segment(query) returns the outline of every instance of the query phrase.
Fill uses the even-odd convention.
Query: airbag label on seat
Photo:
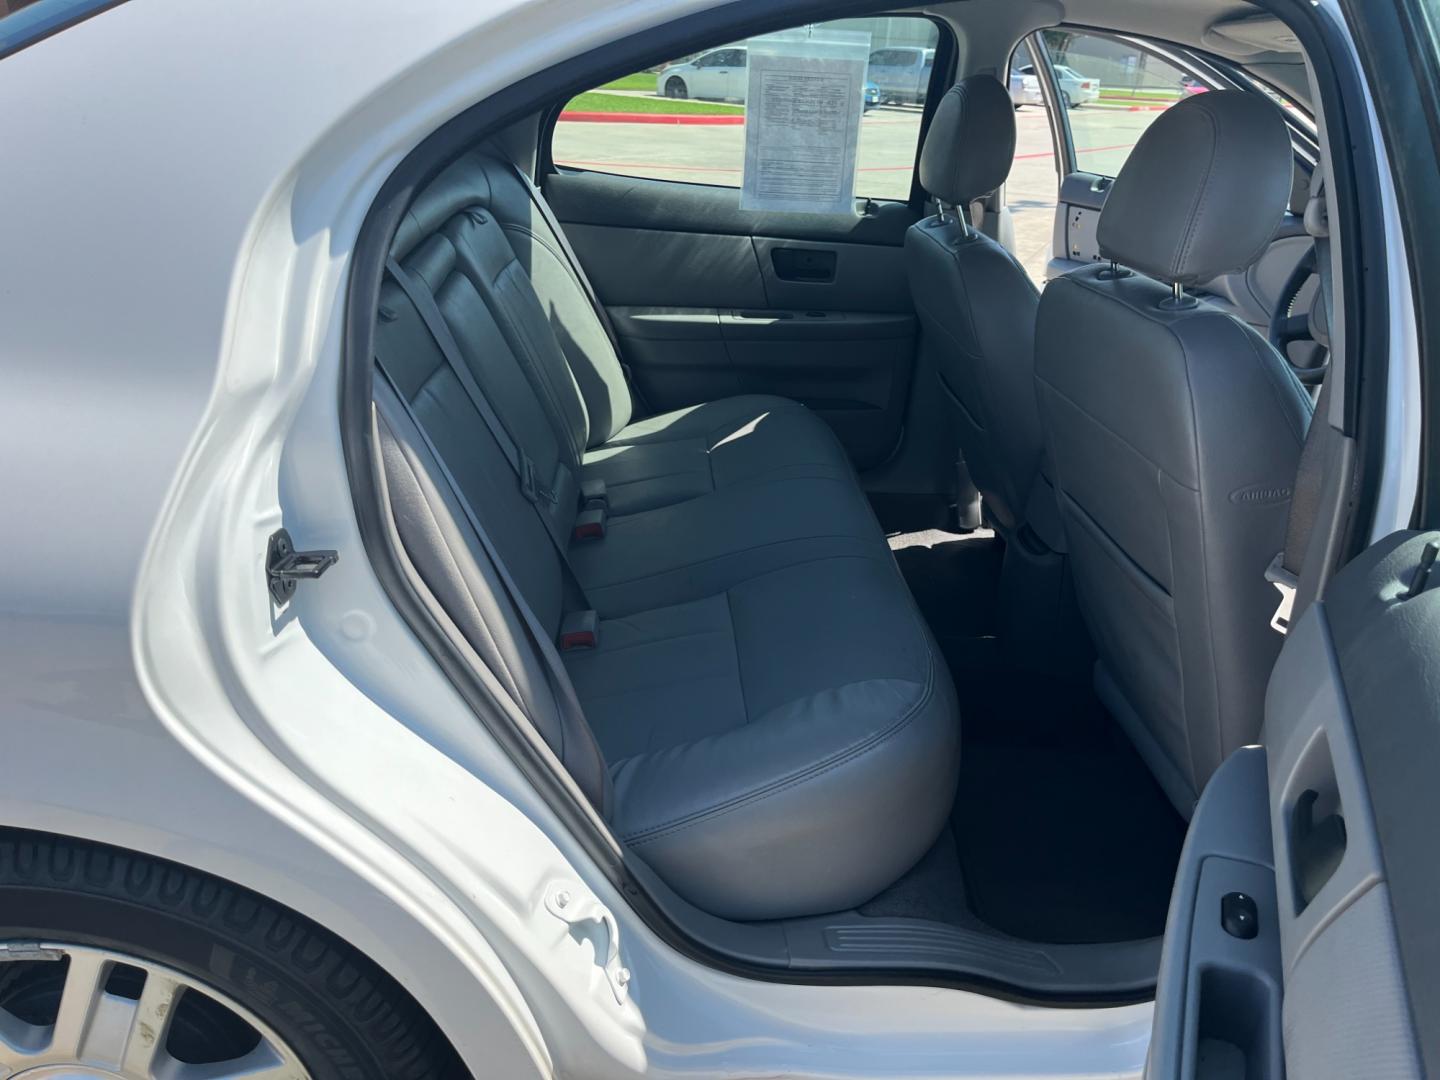
[[[869,43],[869,34],[810,29],[752,39],[748,44],[749,87],[747,95],[746,136],[741,208],[749,210],[853,214],[856,164]]]

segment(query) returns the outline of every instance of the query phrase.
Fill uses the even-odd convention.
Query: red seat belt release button
[[[598,645],[598,615],[593,609],[568,613],[562,620],[559,637],[559,643],[561,651],[594,648]]]
[[[605,536],[607,511],[602,507],[592,507],[579,513],[574,522],[572,534],[572,539],[577,541],[598,540]]]

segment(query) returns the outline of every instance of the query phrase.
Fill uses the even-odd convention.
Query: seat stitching
[[[1206,502],[1203,483],[1197,486],[1196,495],[1199,502],[1199,528],[1201,589],[1204,600],[1205,636],[1209,647],[1208,666],[1214,698],[1211,711],[1218,747],[1223,744],[1219,738],[1220,724],[1219,715],[1221,698],[1215,662],[1215,625],[1211,608],[1211,591],[1209,587]],[[1184,728],[1186,752],[1192,789],[1199,786],[1199,773],[1196,768],[1194,741],[1191,737],[1191,727],[1185,715],[1186,705],[1185,685],[1186,677],[1185,653],[1180,638],[1178,618],[1175,623],[1175,634],[1179,666],[1182,718]],[[1198,469],[1200,461],[1200,435],[1193,383],[1191,378],[1189,353],[1182,344],[1182,358],[1188,399],[1191,411],[1192,437],[1192,452]],[[1175,572],[1173,527],[1168,512],[1166,518],[1167,534],[1170,540],[1173,580]]]
[[[724,593],[729,621],[729,633],[735,664],[737,681],[741,699],[744,722],[747,726],[751,723],[750,700],[745,685],[743,664],[738,644],[732,594],[731,589],[726,589]]]
[[[1173,482],[1187,491],[1195,491],[1196,489],[1168,473],[1147,454],[1134,445],[1122,435],[1096,417],[1088,410],[1045,378],[1037,375],[1037,380],[1043,383],[1047,390],[1073,407],[1092,423],[1115,438],[1143,460],[1161,470]]]
[[[1144,583],[1163,594],[1174,603],[1173,593],[1159,582],[1132,558],[1126,551],[1073,496],[1063,493],[1066,503],[1076,511],[1080,522],[1117,550],[1123,561],[1101,544],[1101,551],[1123,571],[1142,579]],[[1175,620],[1174,609],[1168,610],[1154,597],[1147,595],[1142,587],[1141,595],[1173,624]],[[1172,573],[1174,557],[1171,551]]]
[[[1179,277],[1186,259],[1200,231],[1200,221],[1211,192],[1209,188],[1209,179],[1215,169],[1220,149],[1218,126],[1205,102],[1201,102],[1195,111],[1200,115],[1204,116],[1211,129],[1211,148],[1204,175],[1201,179],[1189,214],[1185,220],[1186,229],[1183,242],[1171,261],[1171,277]]]
[[[847,765],[889,742],[913,721],[934,697],[935,677],[935,657],[927,650],[929,657],[925,682],[919,699],[887,728],[874,733],[813,765],[793,772],[766,785],[690,815],[623,835],[623,841],[636,846],[674,835],[776,795]]]
[[[728,673],[699,674],[678,674],[672,679],[608,691],[585,695],[582,705],[588,707],[589,703],[608,701],[636,694],[647,694],[677,686],[692,686],[699,682],[708,682],[718,680],[731,681]]]
[[[845,534],[810,534],[803,536],[774,541],[758,545],[736,552],[727,552],[710,557],[668,567],[658,572],[593,584],[586,582],[587,587],[596,590],[607,590],[638,582],[650,581],[682,571],[717,563],[773,548],[825,540],[854,540],[857,544],[866,543],[863,539]],[[744,577],[741,581],[749,581],[799,565],[807,565],[830,558],[852,558],[874,560],[876,556],[868,553],[825,556],[764,571],[755,577]]]
[[[693,631],[674,635],[653,638],[643,641],[632,642],[625,645],[610,647],[603,646],[591,655],[597,657],[608,657],[636,649],[650,647],[699,638],[724,636],[726,631],[721,629]],[[603,620],[608,623],[613,620]]]

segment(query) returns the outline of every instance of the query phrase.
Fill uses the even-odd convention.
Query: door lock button
[[[1258,910],[1255,900],[1249,895],[1238,892],[1233,892],[1223,896],[1221,903],[1221,926],[1224,931],[1234,937],[1247,940],[1255,937],[1258,932]]]

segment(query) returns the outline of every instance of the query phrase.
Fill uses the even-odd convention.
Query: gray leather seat
[[[971,477],[983,497],[987,516],[1004,533],[1023,525],[1041,462],[1043,444],[1033,382],[1034,327],[1039,294],[1022,267],[1004,247],[967,225],[969,203],[999,188],[1011,170],[1016,138],[1013,106],[1006,88],[990,75],[970,76],[947,92],[937,107],[919,161],[919,181],[940,205],[940,214],[913,225],[905,239],[905,254],[912,294],[922,323],[924,343],[938,376],[942,394],[952,407],[953,428]],[[1049,503],[1036,514],[1044,537],[1055,547],[1053,497],[1048,483],[1040,484],[1036,497]]]
[[[415,200],[391,248],[396,265],[420,299],[392,279],[382,288],[377,329],[377,424],[396,529],[418,576],[439,602],[451,633],[535,728],[622,841],[685,899],[714,914],[737,919],[771,919],[843,909],[862,903],[907,871],[933,843],[950,811],[958,772],[958,724],[951,680],[838,441],[813,412],[783,398],[741,397],[635,420],[618,359],[559,242],[508,164],[476,151],[444,170]],[[596,644],[563,652],[562,685],[556,686],[529,626],[550,641],[582,606],[577,588],[598,618]],[[580,484],[604,479],[609,515],[603,539],[568,543],[580,509]],[[549,497],[525,491],[478,402],[486,401]],[[460,353],[457,371],[424,321],[432,303]],[[450,476],[492,542],[493,560],[451,487]],[[524,607],[505,588],[501,568],[514,582]],[[563,707],[572,691],[580,710]]]
[[[1284,543],[1289,501],[1312,404],[1284,359],[1249,325],[1178,290],[1248,266],[1265,250],[1284,211],[1291,185],[1293,154],[1286,125],[1277,108],[1257,94],[1232,91],[1197,95],[1169,109],[1144,133],[1109,193],[1098,227],[1099,249],[1115,264],[1084,268],[1050,282],[1039,303],[1036,369],[1039,396],[1079,598],[1098,652],[1097,689],[1172,799],[1187,817],[1208,777],[1230,752],[1259,735],[1265,686],[1282,639],[1268,625],[1277,597],[1262,575]]]

